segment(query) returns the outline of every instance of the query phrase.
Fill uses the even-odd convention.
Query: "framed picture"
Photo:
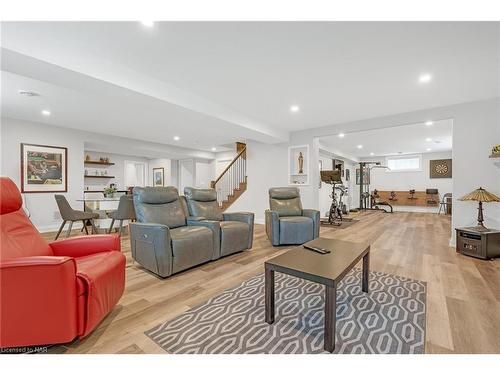
[[[442,159],[440,160],[430,160],[430,177],[431,179],[436,178],[452,178],[452,159]]]
[[[67,192],[67,148],[43,145],[21,143],[21,192],[26,193]]]
[[[162,167],[160,168],[153,168],[153,186],[156,187],[160,186],[163,187],[164,185],[164,168]]]
[[[365,185],[365,186],[370,184],[370,173],[368,168],[367,167],[364,171],[363,176],[363,185]],[[356,185],[360,185],[360,170],[358,167],[356,170]]]

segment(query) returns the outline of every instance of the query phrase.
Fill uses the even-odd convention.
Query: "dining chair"
[[[122,195],[120,198],[117,210],[113,211],[107,213],[108,217],[112,219],[108,233],[111,233],[115,220],[119,220],[119,235],[121,236],[123,225],[123,220],[128,220],[135,221],[136,219],[135,210],[133,202],[133,195]]]
[[[442,211],[446,214],[447,211],[448,199],[452,197],[452,193],[445,193],[442,198],[439,204],[438,216],[440,213],[442,208],[444,210]]]
[[[95,213],[88,212],[75,210],[71,207],[64,195],[56,194],[54,196],[60,212],[63,222],[60,227],[56,235],[55,240],[57,240],[63,229],[67,221],[69,221],[69,227],[67,231],[66,238],[70,236],[72,228],[74,222],[81,221],[85,230],[86,234],[89,234],[87,229],[86,222],[88,219],[91,223],[92,227],[92,234],[97,232],[95,227],[94,220],[99,218],[99,214]]]

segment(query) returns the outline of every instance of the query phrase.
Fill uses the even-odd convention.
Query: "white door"
[[[194,173],[194,159],[187,159],[185,160],[179,160],[179,179],[180,177],[179,186],[179,194],[182,195],[184,194],[184,187],[193,187],[195,179]]]

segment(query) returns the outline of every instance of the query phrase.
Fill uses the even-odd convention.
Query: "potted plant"
[[[103,192],[105,197],[108,198],[112,198],[117,191],[118,190],[114,187],[108,187],[103,190]]]

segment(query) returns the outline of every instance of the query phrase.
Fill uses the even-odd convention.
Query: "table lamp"
[[[459,200],[464,201],[479,201],[478,214],[478,219],[477,217],[478,224],[475,229],[480,230],[488,230],[483,223],[484,219],[483,218],[483,213],[482,202],[500,202],[500,198],[493,194],[487,191],[481,187],[475,190],[459,199]]]

